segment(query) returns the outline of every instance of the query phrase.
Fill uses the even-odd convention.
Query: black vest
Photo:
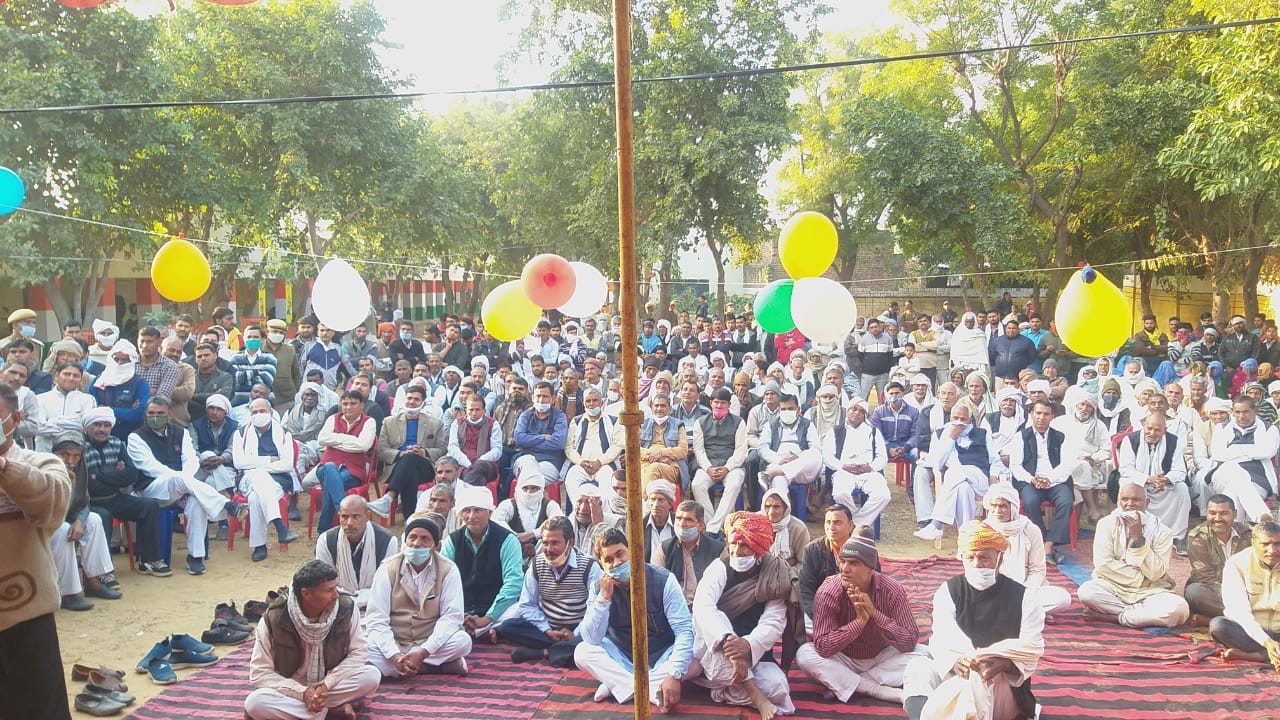
[[[454,560],[462,577],[465,612],[471,615],[486,616],[503,584],[503,572],[500,554],[501,545],[512,532],[490,521],[487,536],[477,552],[473,549],[466,526],[460,528],[450,535],[454,548]]]
[[[142,439],[158,462],[175,471],[182,471],[182,451],[184,432],[181,428],[171,424],[166,427],[164,435],[158,435],[145,426],[135,431],[136,435]],[[146,480],[144,487],[156,478],[143,475]]]
[[[1173,459],[1176,453],[1178,443],[1176,437],[1166,433],[1165,438],[1165,449],[1161,464],[1162,472],[1167,473],[1171,470]],[[1128,436],[1128,441],[1132,450],[1136,455],[1141,443],[1144,442],[1143,433],[1135,431]]]
[[[705,452],[713,467],[722,467],[733,454],[736,448],[735,440],[738,427],[743,421],[737,416],[730,414],[721,422],[717,422],[711,414],[703,415],[698,421],[703,433],[704,447]]]
[[[509,523],[511,530],[516,533],[531,532],[537,532],[543,523],[547,518],[547,510],[551,499],[544,496],[533,528],[525,528],[522,521],[518,506],[515,505],[513,500],[513,515]]]
[[[1033,428],[1027,427],[1022,431],[1023,449],[1023,460],[1022,464],[1025,470],[1034,477],[1037,471],[1038,453],[1036,434]],[[1046,434],[1049,459],[1051,467],[1058,467],[1061,463],[1061,450],[1065,437],[1063,433],[1050,427]]]
[[[373,529],[374,538],[375,562],[380,565],[387,556],[387,552],[392,536],[390,532],[374,524]],[[322,540],[327,545],[330,555],[336,562],[339,537],[342,532],[341,528],[333,528],[322,535]],[[353,568],[358,575],[361,568],[362,552],[352,552],[352,559]]]
[[[990,463],[987,446],[988,434],[986,430],[974,427],[970,431],[969,436],[971,443],[968,448],[961,448],[957,443],[954,449],[961,464],[980,468],[985,472],[989,471]]]
[[[700,578],[706,567],[720,557],[724,550],[723,543],[704,533],[700,538],[692,558],[695,571]],[[662,545],[665,569],[669,571],[683,585],[684,558],[687,551],[676,536],[665,541]]]
[[[675,635],[666,617],[664,590],[669,574],[666,570],[646,563],[646,613],[648,621],[649,649],[648,665],[651,669],[666,651],[674,645]],[[610,605],[609,625],[607,635],[628,660],[632,660],[632,642],[630,592],[624,586],[615,588]]]
[[[952,577],[946,584],[954,605],[957,624],[977,649],[987,647],[999,641],[1019,637],[1022,619],[1022,606],[1025,587],[1003,575],[998,575],[996,584],[985,590],[979,591],[966,582],[963,576]],[[1034,717],[1035,700],[1031,692],[1031,682],[1029,678],[1022,686],[1011,688],[1019,709],[1024,717]]]

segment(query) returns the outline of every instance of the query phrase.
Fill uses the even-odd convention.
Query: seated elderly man
[[[900,705],[903,698],[901,688],[908,662],[926,651],[917,642],[919,632],[906,591],[899,582],[879,572],[878,548],[871,527],[861,527],[849,536],[839,547],[838,574],[825,578],[813,598],[813,641],[799,648],[797,659],[800,668],[830,690],[840,702],[848,702],[857,694]]]
[[[565,515],[557,502],[548,497],[546,491],[546,479],[542,476],[539,464],[530,456],[522,456],[515,461],[516,479],[516,489],[513,497],[499,502],[493,516],[493,521],[513,532],[521,545],[523,558],[533,558],[539,537],[538,530],[548,518]]]
[[[1086,608],[1086,618],[1134,627],[1175,627],[1188,619],[1189,611],[1186,600],[1172,592],[1175,585],[1168,573],[1172,552],[1172,533],[1155,514],[1148,512],[1148,493],[1141,483],[1126,482],[1120,486],[1117,509],[1099,521],[1095,535],[1093,558],[1093,579],[1081,585],[1076,593]]]
[[[986,514],[984,523],[1003,535],[1009,544],[1009,549],[1003,554],[1000,570],[1001,574],[1014,580],[1038,597],[1046,615],[1065,609],[1071,605],[1070,593],[1061,588],[1046,584],[1046,543],[1039,527],[1020,513],[1020,493],[1006,481],[991,484],[984,499]]]
[[[1188,538],[1188,556],[1191,563],[1191,574],[1184,589],[1184,595],[1191,611],[1191,624],[1197,626],[1207,626],[1213,618],[1223,615],[1222,584],[1223,569],[1228,559],[1237,553],[1249,548],[1251,541],[1251,530],[1247,524],[1236,521],[1236,508],[1230,497],[1223,495],[1214,495],[1206,501],[1205,522],[1191,531]]]
[[[461,525],[456,506],[455,490],[458,482],[446,482],[441,479],[445,474],[440,471],[445,470],[456,472],[456,465],[452,465],[452,459],[447,457],[441,459],[437,464],[437,482],[429,490],[419,495],[419,505],[425,500],[429,511],[439,514],[446,519],[443,527],[444,535],[449,535],[458,529]]]
[[[1106,484],[1105,474],[1110,460],[1110,445],[1111,437],[1106,427],[1097,417],[1098,400],[1096,395],[1078,386],[1073,386],[1067,389],[1065,396],[1066,414],[1051,421],[1051,427],[1063,433],[1065,458],[1076,462],[1072,474],[1072,486],[1081,494],[1089,520],[1094,523],[1101,517],[1099,506]]]
[[[1232,421],[1213,430],[1211,454],[1214,467],[1205,479],[1211,491],[1231,497],[1246,521],[1253,523],[1269,521],[1273,516],[1264,499],[1277,491],[1276,471],[1272,461],[1280,447],[1280,430],[1275,426],[1266,426],[1257,419],[1256,403],[1249,397],[1237,397],[1232,406]]]
[[[649,397],[652,416],[644,421],[641,427],[642,484],[647,487],[652,480],[661,479],[673,484],[681,484],[680,464],[688,457],[689,449],[683,424],[672,419],[670,397],[660,393]]]
[[[1211,622],[1210,631],[1214,640],[1226,647],[1226,659],[1270,663],[1275,671],[1280,672],[1280,598],[1274,590],[1280,585],[1280,523],[1264,522],[1255,526],[1250,548],[1233,555],[1228,561],[1223,573],[1222,593],[1225,613]]]
[[[958,404],[952,409],[949,423],[936,431],[931,444],[930,459],[936,471],[943,479],[929,524],[914,533],[919,539],[933,541],[942,537],[942,524],[963,525],[975,516],[978,505],[985,493],[991,479],[1007,476],[1009,472],[999,457],[987,431],[974,426],[970,408],[964,404]]]
[[[630,583],[631,579],[631,559],[626,536],[620,529],[611,528],[593,538],[593,552],[603,571],[597,583],[592,583],[586,611],[578,630],[582,641],[574,651],[575,666],[584,670],[601,683],[594,696],[597,703],[611,696],[620,704],[632,700],[634,693]],[[694,651],[694,633],[692,619],[679,585],[669,572],[645,563],[646,609],[649,656],[643,660],[649,665],[649,702],[663,713],[670,713],[680,702],[683,679],[689,671]]]
[[[603,501],[601,489],[591,482],[584,482],[579,488],[579,495],[573,506],[574,511],[569,518],[575,533],[575,544],[580,547],[589,547],[595,535],[610,528],[624,529],[626,519],[610,511]]]
[[[110,408],[97,407],[81,414],[85,443],[83,457],[86,469],[90,506],[102,519],[103,528],[111,527],[114,519],[135,522],[135,550],[138,561],[136,565],[138,573],[168,578],[172,573],[167,562],[161,557],[158,519],[160,506],[156,500],[134,494],[134,488],[139,478],[138,472],[129,460],[125,442],[111,433],[116,419]]]
[[[612,465],[620,456],[624,448],[622,429],[617,420],[604,412],[604,395],[596,388],[587,388],[583,393],[584,412],[570,421],[565,451],[565,456],[570,465],[564,482],[568,505],[574,504],[577,497],[577,489],[583,482],[593,482],[600,486],[606,484],[613,471]]]
[[[317,540],[315,548],[316,558],[334,566],[338,573],[339,588],[344,592],[355,596],[358,607],[364,608],[367,604],[369,592],[373,584],[375,573],[386,559],[397,554],[399,547],[397,537],[369,520],[366,501],[359,495],[346,496],[340,505],[338,516],[339,525],[323,533]]]
[[[457,566],[437,551],[441,531],[436,516],[424,513],[412,516],[406,523],[402,551],[387,560],[377,571],[369,597],[366,624],[369,646],[369,662],[385,677],[397,678],[419,674],[466,675],[468,670],[465,657],[472,649],[471,635],[463,628],[464,617],[462,580]]]
[[[959,398],[959,387],[950,381],[938,385],[937,400],[927,411],[921,413],[917,430],[917,460],[912,477],[912,494],[914,498],[918,528],[922,528],[929,525],[934,507],[934,471],[931,458],[932,442],[937,430],[950,424],[950,415]]]
[[[479,635],[500,619],[518,601],[523,573],[520,543],[511,531],[490,520],[494,509],[493,498],[487,487],[458,483],[455,488],[461,527],[447,536],[443,543],[441,554],[456,564],[461,573],[465,614],[463,625],[468,632]]]
[[[299,390],[296,401],[293,406],[282,418],[282,423],[300,445],[300,449],[304,462],[304,467],[309,468],[317,464],[323,450],[318,441],[319,432],[323,429],[328,413],[328,408],[320,406],[320,393],[325,388],[313,382],[304,382]]]
[[[793,567],[798,567],[803,561],[804,551],[811,539],[807,525],[792,513],[790,495],[786,490],[772,487],[765,491],[760,514],[770,521],[774,530],[774,539],[771,549],[772,553]]]
[[[1172,532],[1175,553],[1185,555],[1191,501],[1187,481],[1185,454],[1186,439],[1165,431],[1166,421],[1165,416],[1152,414],[1142,420],[1141,431],[1133,433],[1121,443],[1118,449],[1118,466],[1121,483],[1136,483],[1145,487],[1148,495],[1148,511],[1160,518],[1161,523]]]
[[[763,720],[769,720],[777,714],[790,715],[795,711],[784,669],[779,666],[771,653],[776,642],[783,641],[783,667],[788,667],[803,638],[804,632],[794,574],[786,563],[769,553],[773,533],[769,521],[756,513],[736,512],[725,521],[728,556],[710,564],[698,585],[692,609],[695,633],[694,660],[689,676],[710,690],[713,701],[735,705],[755,706]]]
[[[170,424],[170,405],[167,399],[156,397],[147,404],[145,426],[129,434],[127,450],[130,461],[139,471],[142,496],[158,500],[160,507],[181,507],[186,517],[187,555],[188,574],[201,575],[205,573],[204,560],[207,555],[207,522],[226,519],[228,515],[241,515],[244,509],[242,505],[229,500],[207,484],[196,478],[199,462],[190,437],[180,427]]]
[[[253,720],[344,718],[354,720],[357,716],[355,704],[376,691],[381,679],[378,669],[368,664],[369,654],[358,611],[352,599],[338,592],[337,570],[324,562],[314,559],[305,563],[293,576],[292,587],[267,610],[255,631],[255,642],[249,668],[249,679],[254,688],[245,701],[245,716]]]
[[[379,433],[378,455],[385,467],[390,468],[386,475],[386,490],[381,497],[369,504],[369,509],[381,517],[389,517],[392,505],[397,499],[406,519],[417,512],[418,487],[436,480],[434,465],[446,452],[446,430],[439,419],[423,411],[426,393],[423,388],[415,385],[406,389],[404,403],[395,414],[385,420]]]
[[[73,482],[73,491],[65,520],[50,538],[50,549],[58,576],[62,609],[77,611],[91,610],[94,606],[84,595],[114,600],[122,597],[113,573],[114,569],[107,540],[100,517],[90,511],[87,475],[82,460],[84,439],[80,432],[70,431],[55,437],[52,444],[53,453],[63,461]],[[82,559],[77,562],[77,548]],[[83,583],[81,567],[85,579]]]
[[[822,450],[814,424],[799,415],[797,398],[793,395],[785,394],[780,398],[778,415],[762,430],[759,456],[764,467],[762,474],[762,488],[775,487],[789,492],[790,486],[795,484],[808,485],[814,481],[822,470]]]
[[[230,493],[236,487],[236,470],[233,466],[233,456],[232,441],[240,424],[228,417],[231,407],[229,399],[219,394],[207,397],[204,416],[193,421],[187,431],[199,460],[199,469],[195,476],[221,493]]]
[[[550,517],[539,526],[541,549],[525,572],[522,590],[516,613],[494,626],[488,636],[495,642],[503,638],[517,647],[511,654],[511,662],[518,663],[547,659],[551,667],[572,668],[574,651],[581,638],[576,634],[587,607],[589,588],[599,582],[600,568],[593,559],[579,552],[575,546],[574,528],[566,517]]]
[[[822,444],[822,454],[825,466],[832,472],[832,500],[849,508],[855,525],[872,525],[890,502],[890,493],[884,473],[888,458],[884,436],[875,424],[867,422],[868,405],[864,399],[853,400],[845,412],[845,422],[835,427]],[[852,495],[855,491],[864,493],[865,499],[860,508],[855,502]]]
[[[676,530],[673,514],[676,497],[676,486],[665,480],[657,479],[648,483],[646,487],[645,501],[646,511],[643,518],[643,530],[646,561],[655,564],[661,545],[667,541],[676,537]]]
[[[266,530],[268,524],[274,528],[280,545],[288,545],[301,537],[290,530],[281,516],[279,504],[283,498],[301,490],[295,476],[296,457],[292,437],[274,418],[274,411],[268,400],[257,398],[249,402],[250,426],[238,430],[233,447],[233,461],[236,469],[244,472],[241,481],[249,507],[249,544],[252,549],[252,561],[257,562],[267,559]]]
[[[984,718],[995,720],[1036,717],[1037,711],[1030,680],[1044,651],[1042,607],[1033,593],[1028,593],[1022,585],[998,572],[1002,555],[1008,547],[1005,537],[983,523],[971,522],[961,528],[959,544],[964,573],[945,582],[933,596],[932,633],[928,647],[929,657],[915,658],[907,668],[903,690],[905,711],[910,720],[949,720],[955,718]]]
[[[691,607],[699,581],[708,566],[720,557],[725,548],[723,543],[706,533],[705,510],[698,502],[690,500],[680,502],[675,514],[676,536],[663,542],[655,554],[654,565],[668,570],[681,585],[687,602]]]

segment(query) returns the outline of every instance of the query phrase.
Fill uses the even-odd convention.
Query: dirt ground
[[[130,693],[138,696],[137,706],[166,689],[152,683],[147,675],[134,673],[135,664],[158,642],[170,633],[186,633],[198,639],[209,626],[217,603],[234,601],[241,609],[247,600],[264,600],[267,591],[288,583],[297,566],[314,555],[314,540],[305,540],[305,520],[308,497],[301,500],[304,522],[293,527],[304,539],[290,546],[289,552],[281,554],[274,542],[274,531],[269,531],[269,558],[262,563],[253,563],[243,537],[237,538],[234,551],[228,552],[225,542],[211,542],[206,575],[194,578],[185,573],[185,537],[177,533],[173,539],[174,575],[165,579],[131,573],[125,554],[115,556],[117,573],[125,597],[118,601],[94,600],[96,607],[88,612],[59,611],[56,619],[71,703],[84,684],[71,682],[71,666],[77,662],[126,670]],[[893,499],[882,517],[881,554],[890,559],[919,559],[935,554],[934,546],[910,536],[915,527],[914,509],[907,501],[904,487],[893,485]],[[953,530],[943,542],[942,554],[955,554],[955,539]],[[816,538],[822,533],[821,518],[810,518],[811,535]],[[197,670],[177,670],[179,681]],[[92,716],[72,711],[75,718],[88,718]],[[219,647],[214,654],[229,652],[232,648]]]

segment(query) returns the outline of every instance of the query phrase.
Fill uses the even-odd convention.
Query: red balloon
[[[576,289],[576,274],[569,262],[559,255],[551,254],[541,254],[531,259],[524,267],[521,278],[522,287],[530,301],[544,309],[555,309],[567,303]]]
[[[235,6],[252,4],[258,0],[204,0],[207,2],[218,5],[229,6]]]
[[[75,9],[89,9],[100,6],[113,0],[59,0],[60,3],[67,7]]]

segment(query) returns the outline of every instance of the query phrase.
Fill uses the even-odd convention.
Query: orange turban
[[[394,323],[387,323],[379,323],[377,327],[377,331],[379,335],[385,332],[390,332],[394,334],[396,330],[396,327]]]
[[[728,543],[739,542],[745,542],[758,557],[768,553],[772,546],[774,537],[772,523],[761,514],[739,511],[730,515],[725,522],[726,539]]]
[[[961,553],[991,550],[998,552],[1004,552],[1008,550],[1009,544],[1004,535],[985,524],[977,521],[970,521],[960,529],[958,543],[959,549]]]

